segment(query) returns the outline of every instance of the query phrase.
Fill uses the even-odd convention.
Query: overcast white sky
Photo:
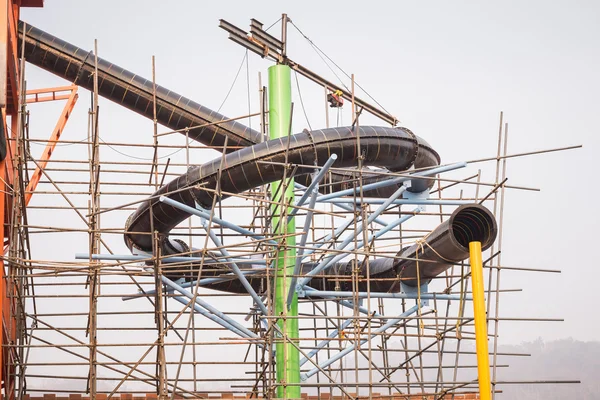
[[[600,102],[600,3],[593,1],[509,1],[489,3],[459,1],[407,2],[318,1],[270,2],[126,1],[47,1],[44,9],[24,9],[22,19],[82,48],[93,49],[93,39],[98,39],[100,56],[141,75],[150,77],[152,55],[156,56],[158,83],[216,110],[222,102],[245,52],[227,38],[227,34],[216,26],[220,17],[246,29],[252,16],[270,26],[286,11],[297,26],[346,71],[357,75],[355,79],[406,126],[425,139],[439,152],[444,162],[468,160],[495,155],[499,111],[504,111],[509,127],[509,154],[583,143],[583,149],[508,161],[508,183],[541,188],[541,192],[508,191],[505,213],[503,263],[508,266],[561,269],[563,275],[505,272],[501,281],[504,288],[523,288],[523,292],[503,296],[500,310],[504,316],[565,317],[565,323],[519,323],[503,325],[500,333],[507,344],[541,337],[547,340],[570,337],[582,340],[597,340],[600,326],[597,247],[599,225],[597,171],[599,146],[598,117]],[[104,101],[101,125],[103,136],[128,134],[150,144],[151,122]],[[333,80],[333,75],[301,36],[290,27],[289,56]],[[322,92],[301,79],[302,94],[312,128],[324,127]],[[232,117],[248,112],[245,75],[241,77],[221,113]],[[81,139],[86,128],[87,92],[83,93],[64,138]],[[57,114],[51,106],[32,113],[32,136],[46,137],[42,127],[53,125]],[[257,110],[257,71],[265,72],[269,64],[251,53],[250,78],[252,109]],[[66,83],[48,73],[28,66],[28,88]],[[472,166],[469,172],[484,168],[484,180],[493,181],[493,163]],[[307,127],[304,118],[298,111],[294,124],[295,132]],[[86,250],[66,248],[65,260],[72,260],[72,253]]]

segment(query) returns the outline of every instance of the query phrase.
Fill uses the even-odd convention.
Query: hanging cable
[[[265,33],[266,32],[269,30],[279,22],[283,19],[280,16],[280,18],[270,25],[268,28],[264,29]],[[289,19],[288,20],[289,22]]]
[[[247,61],[248,57],[248,51],[246,50],[232,83],[225,97],[216,112],[219,113],[231,94],[234,87],[244,66]],[[99,140],[115,152],[129,158],[140,160],[153,160],[153,158],[147,158],[135,156],[126,153],[116,149],[103,140],[100,136]],[[159,157],[156,159],[162,159],[170,157],[176,154],[185,149],[184,147],[164,156]]]
[[[233,81],[227,93],[227,94],[221,104],[217,110],[217,114],[221,110],[225,103],[228,99],[236,83],[240,73],[248,57],[248,53],[247,49],[244,55],[244,56]]]
[[[321,49],[306,35],[292,22],[294,21],[288,20],[292,25],[311,45],[319,55],[322,60],[324,58],[318,53],[321,53],[337,68],[349,79],[352,77],[347,73]],[[383,105],[382,105],[361,86],[355,81],[355,85],[359,88],[384,111],[389,114],[390,114]],[[341,82],[341,80],[338,75],[333,72],[332,68],[326,63],[328,67]],[[342,85],[346,88],[346,90],[350,91],[346,85],[342,81]]]
[[[298,79],[297,73],[298,72],[294,71],[294,74],[298,91],[300,102],[303,112],[306,121],[308,125],[310,131],[312,131],[312,128],[310,123],[308,117],[304,104],[302,96]]]
[[[252,114],[251,105],[250,84],[249,60],[248,53],[248,49],[246,49],[246,57],[245,55],[246,63],[246,69],[247,91],[247,97],[248,115]],[[251,131],[252,129],[252,117],[248,117],[248,126]]]

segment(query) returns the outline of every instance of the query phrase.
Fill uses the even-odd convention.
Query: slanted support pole
[[[180,294],[189,299],[194,300],[197,305],[204,309],[209,313],[216,318],[209,318],[212,320],[229,329],[230,329],[236,333],[241,333],[241,336],[258,339],[258,335],[252,332],[225,314],[198,297],[193,295],[190,291],[186,290],[174,282],[163,275],[160,276],[163,283],[172,288]],[[208,316],[208,313],[199,312],[203,315]],[[195,306],[194,308],[198,313],[199,311]],[[176,298],[182,298],[180,296]],[[221,323],[225,321],[225,324]],[[235,329],[231,329],[232,326]]]
[[[46,167],[59,140],[78,98],[77,90],[77,86],[73,85],[71,88],[71,92],[55,127],[40,158],[38,165],[26,189],[25,200],[27,206],[42,176],[42,170]]]
[[[478,376],[480,395],[480,400],[491,400],[491,393],[490,373],[487,328],[487,324],[483,278],[483,270],[481,242],[469,242],[473,300],[477,358]]]
[[[307,372],[302,374],[302,380],[304,381],[347,355],[352,352],[356,348],[361,346],[366,343],[369,339],[361,339],[356,341],[329,359],[319,364],[319,366],[314,368]],[[419,309],[420,305],[417,304],[405,312],[399,315],[398,317],[388,321],[378,329],[372,331],[370,335],[370,339],[380,334],[393,327],[403,327],[406,323],[405,319],[414,313]]]
[[[300,240],[300,247],[297,252],[293,274],[287,296],[287,306],[289,310],[294,300],[295,295],[297,302],[296,289],[297,277],[300,272],[302,257],[312,222],[312,219],[318,191],[318,184],[311,189],[313,191],[309,206],[309,210],[306,215],[303,233]]]
[[[296,204],[296,208],[292,209],[288,215],[288,222],[299,211],[299,207],[301,207],[311,195],[314,195],[315,191],[318,187],[319,184],[325,176],[337,158],[337,154],[332,154],[328,160],[323,166],[320,170],[313,178],[311,183],[308,187],[304,188],[305,192],[301,197]],[[302,185],[298,184],[293,185],[303,187]],[[318,196],[318,189],[316,192]]]
[[[249,282],[242,271],[239,268],[217,235],[210,228],[206,219],[202,219],[202,225],[211,239],[218,248],[218,252],[226,258],[224,260],[237,277],[248,293],[253,299],[255,303],[262,313],[266,315],[268,311],[264,303]]]

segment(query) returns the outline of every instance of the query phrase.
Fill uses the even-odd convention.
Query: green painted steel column
[[[276,269],[274,309],[276,315],[282,317],[277,321],[280,330],[298,345],[299,330],[298,325],[298,300],[295,294],[291,307],[287,310],[287,296],[295,263],[296,252],[294,247],[296,243],[295,236],[285,238],[285,245],[276,256],[277,265]],[[270,139],[285,138],[290,134],[291,104],[291,72],[290,67],[283,65],[274,65],[269,68],[269,127]],[[276,343],[276,372],[278,383],[295,384],[291,386],[278,386],[277,397],[289,399],[302,397],[299,385],[300,379],[299,353],[294,345],[281,341]],[[275,235],[295,234],[295,221],[293,217],[289,223],[285,224],[286,216],[290,209],[282,211],[277,205],[273,204],[271,210],[273,214],[272,223]],[[272,201],[277,202],[281,201],[282,191],[280,187],[283,182],[272,183],[271,188]],[[284,194],[284,204],[294,198],[294,179],[289,179]]]

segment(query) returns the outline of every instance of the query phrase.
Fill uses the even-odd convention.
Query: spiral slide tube
[[[288,163],[321,166],[334,153],[338,155],[335,168],[354,167],[359,153],[356,137],[360,136],[360,151],[363,155],[365,165],[380,167],[395,172],[434,167],[441,163],[438,154],[423,140],[405,128],[365,127],[356,128],[346,127],[302,132],[291,137],[288,159]],[[482,206],[469,205],[458,208],[450,219],[438,227],[420,243],[399,253],[397,259],[379,259],[370,261],[371,290],[386,292],[394,289],[397,282],[388,279],[377,283],[376,278],[400,278],[406,284],[425,283],[455,263],[468,258],[468,240],[480,240],[484,250],[492,244],[496,235],[496,223],[491,213]],[[238,193],[281,179],[283,175],[282,167],[272,164],[284,162],[288,139],[278,139],[260,143],[260,134],[233,120],[215,125],[188,129],[189,137],[207,146],[222,147],[227,137],[228,146],[222,173],[221,190],[225,192]],[[129,248],[151,252],[150,225],[164,236],[162,251],[165,255],[188,251],[183,243],[166,238],[170,230],[190,215],[186,212],[158,201],[158,195],[165,195],[179,202],[193,207],[198,204],[204,207],[211,207],[213,192],[201,188],[215,189],[220,158],[194,168],[161,188],[152,199],[143,203],[127,222],[125,241]],[[89,90],[93,88],[94,54],[86,51],[34,27],[19,22],[20,44],[25,46],[24,53],[27,61]],[[105,60],[98,58],[99,94],[141,115],[152,118],[153,83]],[[185,133],[186,128],[227,120],[228,118],[163,87],[157,85],[157,119],[160,124]],[[215,289],[238,293],[246,292],[237,279],[206,285]],[[336,264],[321,275],[339,275],[350,274],[353,262]],[[392,185],[365,192],[366,197],[388,197],[399,187]],[[341,283],[332,279],[314,279],[310,284],[316,289],[331,289]],[[430,187],[433,181],[421,178],[412,180],[409,191],[420,192]],[[333,174],[340,183],[333,186],[334,191],[352,187],[352,183],[344,183],[349,176],[342,174]],[[295,172],[300,182],[306,182],[313,168],[300,168]],[[301,273],[308,273],[316,265],[306,262],[301,269]],[[253,287],[258,287],[261,280],[250,276],[249,280]],[[366,178],[367,184],[384,178]]]

